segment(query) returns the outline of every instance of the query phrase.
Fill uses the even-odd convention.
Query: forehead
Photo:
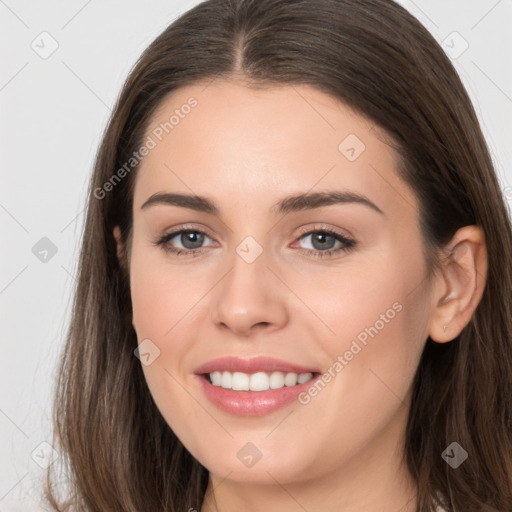
[[[142,159],[136,180],[134,204],[136,210],[152,193],[178,191],[216,197],[216,202],[266,210],[284,195],[317,190],[351,190],[363,193],[384,210],[393,215],[413,215],[418,206],[413,191],[397,176],[398,154],[390,145],[390,138],[374,123],[356,113],[343,103],[311,86],[303,85],[286,85],[256,90],[236,83],[216,80],[179,88],[165,98],[153,115],[145,135],[151,149]]]

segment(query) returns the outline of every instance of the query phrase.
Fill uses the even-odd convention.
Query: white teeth
[[[278,372],[272,372],[270,375],[264,372],[259,372],[252,374],[247,374],[242,372],[214,371],[209,374],[211,382],[213,385],[229,389],[245,391],[266,391],[270,389],[279,389],[285,387],[289,387],[307,382],[313,378],[313,373],[305,373],[299,374],[292,372],[288,373]]]
[[[249,382],[250,378],[248,374],[243,373],[239,372],[235,372],[232,374],[232,378],[231,389],[236,390],[243,390],[248,391],[249,389]]]
[[[284,374],[281,372],[273,372],[270,376],[270,389],[279,389],[283,387],[284,387],[285,382],[284,381]]]
[[[231,389],[232,383],[232,374],[229,372],[222,372],[221,382],[220,386],[227,389]]]
[[[313,374],[311,373],[304,373],[298,375],[297,383],[300,384],[304,383],[310,380],[313,376]]]
[[[269,389],[269,385],[270,379],[268,375],[264,372],[258,372],[250,376],[249,389],[252,391],[264,391]]]
[[[287,373],[285,377],[284,382],[285,386],[289,387],[293,386],[297,384],[297,379],[298,375],[295,373]]]

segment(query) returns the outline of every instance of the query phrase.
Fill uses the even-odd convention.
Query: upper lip
[[[261,371],[268,372],[280,371],[286,373],[316,373],[318,370],[283,360],[269,357],[256,357],[245,359],[238,357],[228,356],[211,360],[203,364],[195,369],[195,374],[200,375],[217,371],[227,371],[234,372],[236,371],[250,374]]]

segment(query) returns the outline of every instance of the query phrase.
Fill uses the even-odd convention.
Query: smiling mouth
[[[258,372],[250,374],[242,372],[218,371],[202,374],[202,375],[211,385],[234,391],[254,391],[252,392],[275,390],[281,389],[285,387],[292,387],[306,383],[319,375],[319,372],[309,372],[305,373],[285,372],[276,371],[272,372]]]

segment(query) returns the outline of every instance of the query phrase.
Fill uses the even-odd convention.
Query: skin
[[[193,95],[199,104],[144,157],[136,178],[133,209],[134,223],[129,255],[121,244],[118,227],[114,231],[120,260],[129,270],[133,308],[133,325],[139,341],[150,338],[161,354],[143,370],[151,393],[162,415],[186,447],[211,473],[205,503],[190,505],[200,512],[333,510],[354,511],[414,511],[415,485],[401,461],[412,382],[427,336],[441,343],[454,339],[470,319],[483,293],[487,264],[484,234],[476,225],[459,230],[445,250],[455,256],[446,260],[442,271],[428,280],[420,233],[418,203],[413,191],[396,175],[397,156],[378,127],[333,98],[309,86],[285,86],[255,91],[238,82],[217,81],[180,88],[167,97],[152,119],[147,135]],[[372,326],[396,302],[403,307],[307,405],[296,403],[262,417],[243,418],[220,411],[203,395],[193,374],[195,367],[221,355],[270,356],[327,371],[364,329]],[[362,204],[346,203],[277,215],[269,207],[290,194],[346,189],[365,195],[382,210],[383,215]],[[170,254],[154,243],[160,236],[183,228],[205,231],[204,253],[195,256]],[[156,192],[194,193],[212,198],[220,210],[219,216],[161,203],[141,210],[142,204]],[[326,250],[298,228],[317,229],[319,224],[357,241],[354,249],[320,259],[306,253]],[[235,250],[247,236],[253,237],[264,251],[249,265]],[[351,133],[365,144],[365,150],[352,162],[337,147]],[[263,454],[260,460],[248,469],[236,454],[249,441]],[[183,249],[183,239],[173,238],[174,245]],[[328,238],[331,249],[344,244]]]

